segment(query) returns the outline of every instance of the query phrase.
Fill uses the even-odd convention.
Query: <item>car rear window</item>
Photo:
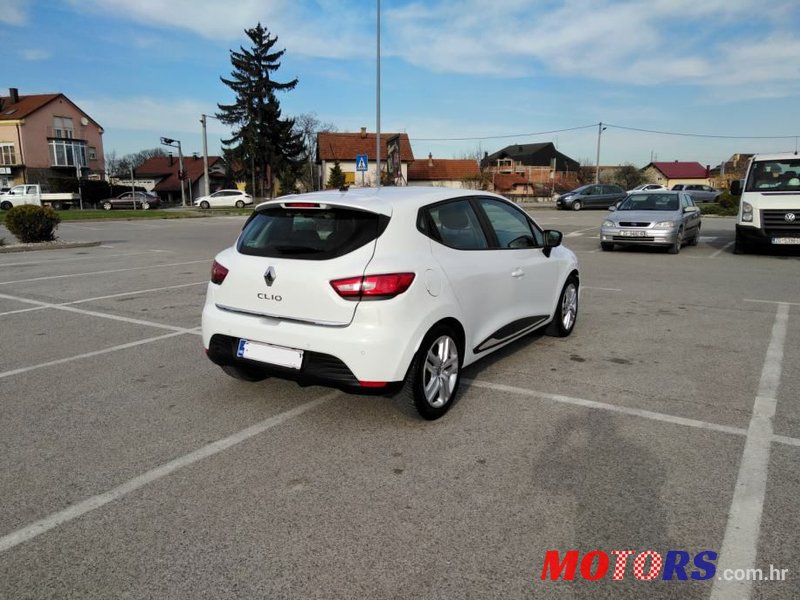
[[[325,260],[342,256],[357,249],[374,240],[385,230],[390,217],[366,211],[347,208],[301,209],[276,207],[259,211],[245,224],[237,246],[238,251],[243,254],[268,257],[283,257],[307,260]]]

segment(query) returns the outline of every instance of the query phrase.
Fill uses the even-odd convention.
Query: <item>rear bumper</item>
[[[352,391],[385,391],[402,383],[416,351],[415,341],[422,337],[413,326],[407,329],[388,327],[384,323],[363,317],[370,311],[365,306],[351,324],[345,327],[334,327],[287,321],[231,312],[219,308],[212,302],[206,302],[202,317],[203,343],[210,360],[219,365],[240,365],[257,368],[276,376],[305,383],[319,383]],[[248,340],[303,351],[303,361],[300,369],[285,368],[236,357],[239,339]]]

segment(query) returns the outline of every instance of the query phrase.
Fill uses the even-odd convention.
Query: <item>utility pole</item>
[[[601,121],[598,125],[597,151],[596,156],[596,163],[595,184],[599,183],[599,177],[600,155],[600,147],[601,137],[602,131],[606,130]]]
[[[204,195],[209,197],[210,193],[208,162],[207,137],[207,128],[206,121],[207,115],[202,113],[200,121],[202,125],[203,147],[203,156],[204,178]]]

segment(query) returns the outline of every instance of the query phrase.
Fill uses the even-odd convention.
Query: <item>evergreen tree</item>
[[[329,177],[327,184],[327,188],[331,188],[338,189],[345,185],[345,177],[338,160],[336,160],[330,172]]]
[[[279,60],[286,51],[273,49],[278,39],[259,23],[255,28],[244,30],[252,43],[250,50],[240,46],[240,51],[230,51],[233,68],[230,79],[220,77],[222,81],[236,93],[236,101],[232,104],[218,104],[217,118],[223,122],[233,126],[232,138],[223,140],[224,145],[231,147],[230,157],[237,161],[237,172],[256,189],[251,190],[254,195],[272,195],[274,176],[288,169],[296,170],[305,151],[302,136],[294,131],[294,119],[283,119],[276,92],[293,90],[298,83],[297,79],[282,83],[273,80],[272,76],[280,67]]]

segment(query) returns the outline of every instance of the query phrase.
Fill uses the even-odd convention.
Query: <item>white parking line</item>
[[[66,306],[128,296],[132,296],[149,293],[169,290],[207,284],[208,280],[203,281],[162,287],[138,290],[103,296],[51,304],[43,303],[34,307],[9,311],[0,313],[0,317],[10,315],[41,310],[58,306]],[[23,299],[15,299],[21,302],[26,301]],[[4,297],[1,293],[0,297]]]
[[[83,260],[95,260],[100,257],[104,260],[109,258],[124,257],[156,253],[173,253],[175,251],[151,249],[146,251],[117,254],[95,254],[59,259],[45,258],[41,260],[37,261],[10,263],[4,263],[0,264],[0,268],[8,267],[31,266],[46,264],[49,265],[54,263],[80,261]]]
[[[780,386],[785,342],[788,327],[789,305],[778,304],[769,346],[766,354],[733,496],[718,563],[720,573],[727,569],[750,569],[755,567],[763,508],[766,490],[771,443],[773,439],[773,420],[777,404],[777,393]],[[712,587],[711,600],[725,600],[731,598],[749,598],[752,585],[750,581],[728,581],[718,578]]]
[[[195,331],[193,329],[173,326],[146,320],[137,319],[95,311],[81,309],[61,304],[56,304],[32,300],[0,293],[0,298],[25,303],[32,304],[39,307],[48,308],[81,314],[83,315],[96,317],[129,323],[184,333]]]
[[[716,258],[733,246],[735,242],[730,242],[724,246],[720,249],[711,254],[709,258]]]
[[[104,274],[126,272],[141,270],[171,267],[202,263],[206,263],[210,264],[213,259],[208,259],[156,265],[151,265],[139,267],[88,272],[49,276],[11,281],[1,281],[0,285],[6,285],[58,279],[75,277],[99,275]]]
[[[761,303],[779,305],[796,306],[800,306],[800,303],[796,302],[780,301],[776,301],[757,299],[744,299],[743,302],[754,303]]]
[[[24,367],[4,372],[0,372],[0,379],[28,372],[42,368],[63,364],[87,358],[89,358],[158,341],[181,335],[192,334],[200,335],[199,331],[191,330],[184,330],[149,338],[86,353]]]
[[[564,236],[565,238],[578,237],[582,236],[583,232],[599,229],[597,225],[593,226],[582,229],[577,230],[569,233]]]
[[[507,385],[474,380],[464,379],[463,382],[473,386],[520,395],[524,395],[566,404],[635,416],[662,422],[702,429],[737,435],[746,435],[746,429],[691,419],[640,409],[611,404],[584,399],[520,388]]]
[[[104,506],[125,496],[178,470],[224,451],[321,405],[339,395],[338,390],[269,418],[227,437],[208,444],[194,451],[152,469],[108,491],[91,497],[0,538],[0,552],[5,551]]]
[[[608,288],[582,285],[580,290],[589,290],[602,291],[617,292],[621,292],[622,290],[623,289],[615,288]]]

